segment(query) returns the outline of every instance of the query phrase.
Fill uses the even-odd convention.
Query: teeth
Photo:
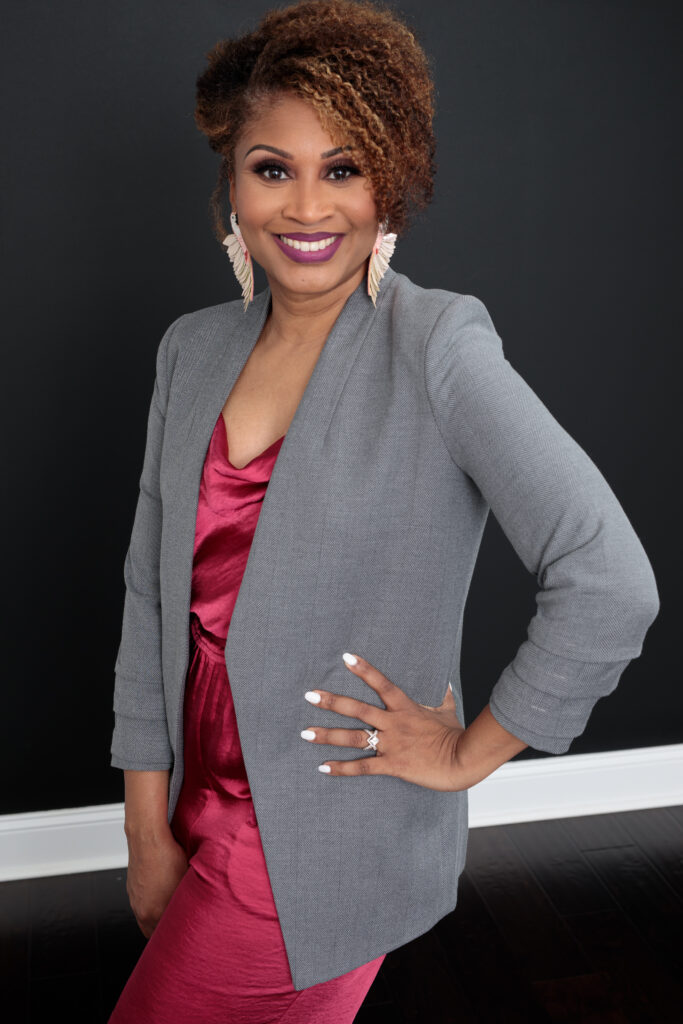
[[[318,251],[326,248],[334,242],[338,236],[334,235],[320,241],[308,242],[302,242],[291,239],[284,235],[279,235],[280,240],[291,247],[304,252],[313,251]]]

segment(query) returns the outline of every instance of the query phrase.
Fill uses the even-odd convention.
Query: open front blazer
[[[423,705],[440,705],[449,682],[464,725],[459,662],[464,605],[489,508],[537,584],[536,611],[512,661],[503,667],[489,694],[492,713],[503,726],[535,749],[558,754],[583,731],[595,701],[613,691],[627,663],[640,654],[645,635],[660,607],[652,566],[627,516],[600,471],[510,364],[484,303],[472,295],[421,287],[389,267],[374,307],[362,282],[348,298],[321,351],[272,471],[230,626],[225,652],[242,749],[295,989],[299,990],[338,976],[421,935],[454,908],[467,845],[468,791],[441,793],[391,776],[333,777],[316,770],[322,760],[376,756],[351,748],[307,744],[298,733],[313,720],[303,692],[320,687],[382,706],[376,694],[344,666],[343,651],[358,652]],[[121,640],[116,659],[111,764],[122,769],[171,769],[168,814],[171,821],[183,780],[183,698],[189,651],[189,611],[195,525],[201,472],[215,422],[266,321],[271,292],[267,286],[244,313],[241,298],[182,315],[168,328],[159,345],[138,501],[124,567],[125,595]],[[315,724],[356,728],[372,724],[317,708]]]

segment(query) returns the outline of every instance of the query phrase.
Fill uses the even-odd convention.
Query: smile
[[[313,251],[318,251],[326,248],[334,242],[340,236],[336,235],[331,235],[324,239],[310,242],[302,241],[296,239],[292,239],[286,235],[279,235],[278,238],[286,244],[294,248],[304,252]]]
[[[331,259],[341,244],[345,236],[342,234],[324,235],[320,233],[311,237],[311,241],[294,238],[285,234],[281,235],[273,234],[273,238],[278,247],[289,259],[299,263],[310,263],[325,262]]]

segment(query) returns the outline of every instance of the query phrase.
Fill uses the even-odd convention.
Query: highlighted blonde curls
[[[434,91],[429,60],[412,31],[388,7],[365,0],[306,0],[266,13],[255,30],[238,38],[221,40],[207,53],[208,65],[197,80],[195,122],[213,150],[222,156],[218,179],[210,200],[216,238],[221,242],[226,233],[221,209],[230,176],[234,176],[234,151],[244,129],[279,93],[288,91],[310,102],[335,146],[350,144],[357,148],[353,158],[372,186],[379,222],[388,221],[388,230],[402,235],[413,215],[431,202],[435,172]]]

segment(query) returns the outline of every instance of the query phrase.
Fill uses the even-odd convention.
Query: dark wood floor
[[[474,829],[470,830],[467,866],[461,878],[457,908],[423,936],[388,954],[355,1024],[435,1024],[571,1022],[575,1024],[681,1024],[683,1020],[683,806]],[[8,1024],[43,1024],[63,1020],[73,1024],[105,1022],[145,943],[127,903],[124,869],[4,883],[0,885],[0,1014]]]

